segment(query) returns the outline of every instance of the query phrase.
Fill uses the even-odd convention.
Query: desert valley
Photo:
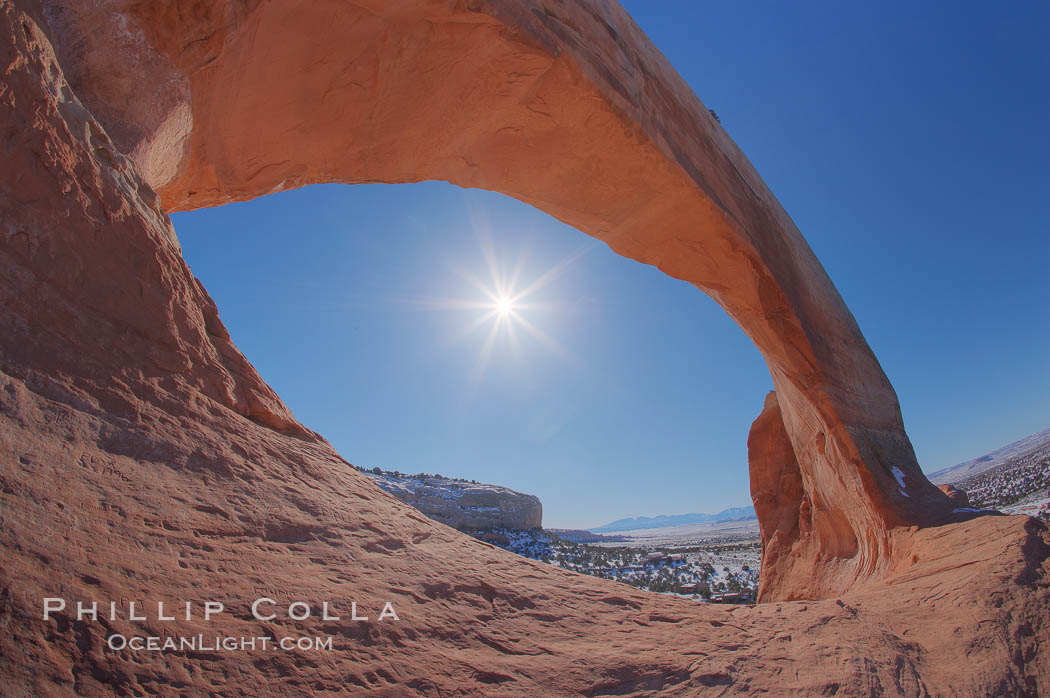
[[[364,471],[385,489],[428,516],[506,550],[568,570],[621,582],[642,590],[719,603],[749,604],[756,599],[761,558],[761,535],[753,507],[734,507],[715,514],[691,514],[623,519],[587,530],[549,529],[542,528],[542,505],[536,497],[522,494],[506,488],[424,474],[409,476],[374,468]],[[961,505],[975,510],[1028,514],[1050,523],[1050,430],[1045,430],[979,458],[932,474],[933,481],[952,487]]]

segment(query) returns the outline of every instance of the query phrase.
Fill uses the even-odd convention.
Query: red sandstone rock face
[[[759,521],[762,543],[762,560],[758,597],[759,603],[772,600],[780,590],[796,586],[784,582],[783,577],[801,562],[811,568],[814,558],[812,504],[805,491],[797,460],[783,423],[775,392],[769,392],[763,410],[752,426],[748,440],[751,494]],[[824,581],[823,574],[809,579],[802,579],[803,583],[818,583]],[[802,589],[801,596],[809,589]]]
[[[1026,517],[987,517],[915,529],[903,525],[943,522],[953,504],[922,478],[902,427],[896,398],[845,307],[794,227],[725,134],[619,7],[545,3],[61,3],[0,3],[0,121],[5,164],[0,176],[0,477],[0,686],[5,694],[204,693],[283,695],[373,689],[391,693],[547,695],[720,692],[1032,694],[1050,690],[1046,528]],[[302,427],[232,344],[210,297],[188,271],[155,189],[169,209],[213,204],[316,181],[410,181],[432,177],[504,191],[537,205],[614,246],[708,291],[739,321],[766,356],[778,390],[753,428],[749,446],[765,547],[764,599],[839,594],[839,599],[727,609],[658,597],[514,557],[424,518],[356,473],[322,438]],[[335,652],[213,655],[113,653],[103,643],[111,633],[331,634]],[[215,621],[80,622],[68,611],[45,623],[39,613],[45,595],[78,600],[224,600],[232,612]],[[374,615],[383,601],[394,600],[402,619],[397,624],[252,619],[244,610],[261,595],[289,601],[355,600]]]
[[[948,484],[938,486],[939,489],[946,494],[957,507],[969,507],[970,503],[966,492]]]

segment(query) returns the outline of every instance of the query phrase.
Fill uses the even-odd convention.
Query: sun
[[[514,312],[515,306],[513,299],[504,296],[497,298],[497,299],[494,305],[494,309],[499,317],[506,318]]]
[[[453,343],[481,331],[483,337],[476,361],[467,384],[474,385],[479,382],[493,356],[507,348],[516,357],[523,346],[520,340],[527,337],[559,357],[568,358],[567,353],[560,343],[533,322],[547,312],[557,312],[568,304],[556,300],[542,301],[537,293],[562,276],[580,260],[593,246],[583,247],[528,280],[522,279],[527,253],[514,260],[502,258],[497,253],[488,232],[483,229],[475,229],[489,277],[487,282],[483,280],[486,275],[465,266],[454,265],[454,269],[461,278],[474,288],[475,296],[471,298],[430,297],[414,298],[408,302],[427,310],[468,312],[472,316],[452,338]]]

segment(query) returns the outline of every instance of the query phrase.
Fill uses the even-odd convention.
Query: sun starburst
[[[494,308],[499,316],[506,317],[514,311],[515,306],[513,300],[507,297],[500,297],[495,303]]]
[[[520,254],[510,264],[506,257],[498,254],[485,226],[478,226],[475,219],[475,230],[489,279],[485,281],[465,266],[456,266],[457,274],[477,290],[476,298],[420,298],[414,303],[427,310],[473,311],[477,314],[468,320],[453,339],[463,339],[487,327],[472,373],[471,382],[479,381],[493,357],[501,335],[508,340],[509,348],[516,354],[521,350],[523,336],[533,340],[558,356],[566,356],[565,350],[559,342],[542,329],[533,321],[538,314],[556,309],[560,304],[539,301],[539,292],[566,273],[590,248],[586,247],[567,257],[526,282],[522,281],[528,255]]]

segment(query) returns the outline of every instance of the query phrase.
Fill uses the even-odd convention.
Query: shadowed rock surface
[[[0,118],[5,150],[0,182],[0,596],[0,683],[6,693],[225,693],[289,695],[372,689],[390,694],[515,695],[753,693],[1033,695],[1048,691],[1047,528],[1028,517],[951,518],[952,502],[922,477],[903,429],[895,395],[845,307],[800,235],[728,137],[618,5],[541,2],[154,3],[117,0],[77,3],[19,1],[0,4]],[[211,299],[183,262],[166,211],[222,203],[316,181],[411,181],[435,177],[512,194],[709,293],[739,322],[765,355],[777,389],[752,431],[752,475],[786,478],[786,491],[754,490],[771,570],[767,598],[821,597],[825,600],[718,609],[644,593],[513,556],[427,519],[348,466],[323,438],[302,427],[231,342]],[[108,651],[104,638],[112,634],[332,635],[333,652],[140,653]],[[74,601],[224,601],[230,611],[211,621],[79,621],[71,610],[43,622],[40,601],[50,595]],[[384,600],[396,604],[399,622],[322,621],[315,611],[322,600],[356,601],[374,620]],[[259,596],[315,604],[311,620],[256,621],[246,610]]]

